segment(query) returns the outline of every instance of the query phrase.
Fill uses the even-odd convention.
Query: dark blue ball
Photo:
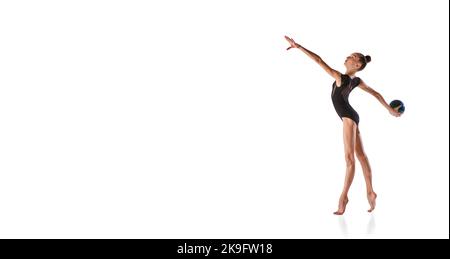
[[[390,104],[391,107],[395,109],[397,109],[398,112],[403,113],[405,110],[405,106],[402,101],[398,100],[393,100]]]

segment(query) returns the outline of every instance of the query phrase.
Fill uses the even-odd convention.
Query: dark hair
[[[364,69],[367,64],[371,62],[371,56],[367,55],[364,55],[360,53],[358,53],[359,57],[359,60],[361,64],[361,66],[358,71],[360,71]]]

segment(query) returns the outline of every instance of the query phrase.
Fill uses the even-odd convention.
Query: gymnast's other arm
[[[402,116],[401,115],[401,113],[396,110],[389,105],[385,100],[382,95],[369,86],[362,80],[360,80],[359,87],[363,90],[374,96],[390,113],[392,115],[396,117]]]

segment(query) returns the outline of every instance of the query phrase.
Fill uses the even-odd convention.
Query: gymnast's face
[[[362,65],[360,61],[360,54],[356,53],[353,53],[347,57],[344,63],[345,67],[346,65],[347,70],[358,70],[361,66]]]

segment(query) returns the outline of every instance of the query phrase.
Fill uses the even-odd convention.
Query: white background
[[[396,238],[449,238],[449,218],[449,75],[448,1],[280,1],[238,1],[174,0],[170,1],[0,1],[0,238]],[[402,99],[407,111],[401,118],[392,117],[373,97],[357,88],[351,93],[350,102],[360,115],[360,129],[373,171],[375,188],[379,196],[377,210],[369,215],[361,169],[358,164],[345,217],[334,216],[345,172],[341,121],[334,110],[330,96],[333,79],[299,50],[288,50],[283,35],[288,35],[319,55],[331,66],[345,73],[343,63],[348,54],[356,52],[372,55],[372,62],[358,75],[388,100]]]

